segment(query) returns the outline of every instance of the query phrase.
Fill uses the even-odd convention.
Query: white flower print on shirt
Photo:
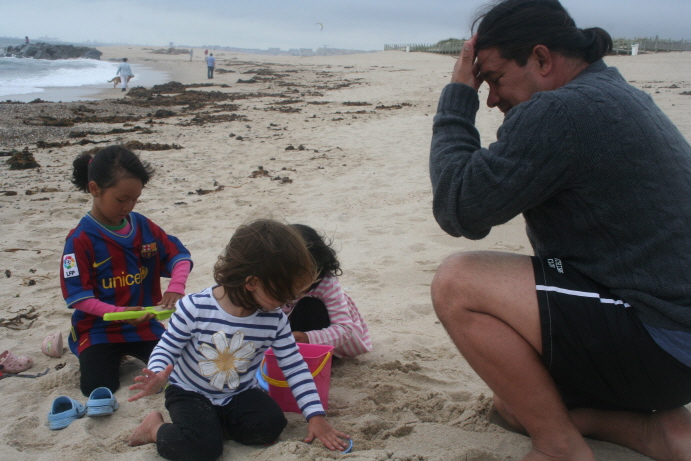
[[[215,348],[204,343],[200,348],[200,352],[207,360],[199,362],[200,370],[202,375],[210,379],[210,385],[217,389],[222,390],[226,384],[230,390],[236,389],[239,385],[240,381],[239,374],[246,372],[251,362],[251,359],[255,352],[255,348],[252,342],[243,343],[244,333],[240,331],[234,333],[229,344],[226,334],[222,331],[219,331],[212,335],[212,340],[215,345]]]

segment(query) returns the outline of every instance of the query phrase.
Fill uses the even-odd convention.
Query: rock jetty
[[[52,60],[76,58],[84,58],[100,60],[102,52],[94,48],[69,45],[56,45],[41,42],[34,44],[27,44],[15,47],[9,46],[3,54],[6,57],[42,59]]]

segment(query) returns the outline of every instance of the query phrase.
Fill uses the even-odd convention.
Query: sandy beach
[[[440,262],[454,251],[493,250],[532,255],[521,216],[495,229],[480,242],[447,236],[432,217],[428,160],[432,121],[441,89],[449,80],[454,61],[450,56],[393,51],[328,57],[260,56],[214,51],[218,67],[214,80],[207,80],[203,49],[195,49],[192,63],[187,55],[152,54],[153,47],[102,47],[102,59],[128,57],[130,62],[166,72],[187,89],[161,94],[132,88],[126,97],[119,89],[102,91],[99,101],[64,103],[0,104],[0,151],[29,149],[41,168],[11,171],[3,160],[0,169],[0,277],[0,350],[33,356],[35,364],[27,373],[49,372],[33,380],[11,377],[1,380],[0,460],[132,461],[160,459],[153,444],[130,449],[126,438],[149,412],[160,409],[167,419],[162,394],[130,403],[128,386],[144,365],[135,359],[124,363],[117,397],[121,407],[111,418],[81,418],[62,431],[50,431],[46,417],[54,398],[64,395],[86,402],[79,389],[78,360],[68,349],[60,359],[41,354],[41,341],[50,333],[61,330],[66,342],[71,320],[60,291],[59,266],[65,237],[90,208],[90,197],[74,190],[69,182],[72,160],[81,151],[114,143],[139,141],[133,149],[157,168],[157,174],[145,189],[136,208],[190,248],[195,265],[186,287],[191,293],[213,285],[212,265],[237,226],[257,216],[308,224],[333,238],[344,271],[341,281],[369,324],[375,349],[371,353],[333,365],[328,420],[355,440],[353,453],[346,455],[328,452],[320,443],[303,444],[307,426],[300,414],[288,414],[289,424],[277,444],[269,447],[247,447],[228,441],[222,459],[279,460],[324,460],[495,461],[520,459],[530,448],[529,438],[509,430],[491,408],[491,392],[461,357],[432,311],[429,284]],[[618,67],[628,81],[649,93],[689,140],[691,136],[691,94],[691,56],[691,52],[608,57],[606,63]],[[477,121],[484,145],[492,142],[503,115],[483,105],[488,91],[483,86]],[[636,461],[650,458],[605,442],[589,441],[598,460]]]

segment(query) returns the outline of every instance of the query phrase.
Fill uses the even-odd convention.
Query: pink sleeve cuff
[[[188,277],[191,270],[191,262],[188,260],[182,260],[177,263],[173,268],[171,276],[171,280],[165,292],[170,292],[177,293],[183,295],[185,294],[186,282]]]
[[[74,308],[87,313],[101,317],[103,317],[106,313],[115,312],[120,312],[124,311],[126,307],[120,306],[115,306],[101,301],[95,298],[90,298],[74,304],[73,306]]]

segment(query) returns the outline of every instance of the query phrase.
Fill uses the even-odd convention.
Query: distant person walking
[[[205,55],[205,59],[209,57],[208,56],[209,52],[207,48],[204,53]]]
[[[193,58],[193,51],[192,47],[189,51],[190,62],[192,62]]]
[[[127,90],[129,80],[134,76],[127,58],[123,58],[122,62],[119,66],[115,75],[119,75],[121,77],[122,89],[123,92]]]
[[[213,55],[213,53],[211,53],[206,59],[208,70],[208,79],[212,79],[213,77],[213,73],[215,65],[215,59]]]
[[[27,46],[30,42],[30,41],[28,37],[29,36],[25,36],[25,44],[27,44]]]

